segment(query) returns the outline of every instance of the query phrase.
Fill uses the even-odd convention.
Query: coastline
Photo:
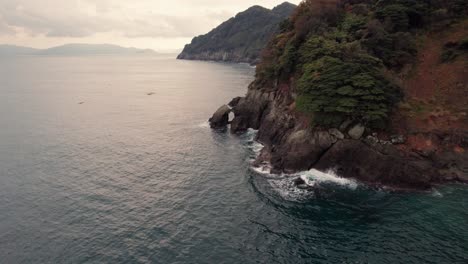
[[[235,116],[231,123],[231,133],[244,133],[251,128],[259,131],[255,139],[264,146],[253,165],[271,164],[270,174],[295,174],[315,169],[322,172],[333,170],[341,177],[355,179],[367,185],[399,191],[427,191],[440,184],[453,183],[468,183],[463,170],[463,158],[455,167],[456,172],[447,171],[443,169],[452,165],[453,160],[445,157],[449,153],[436,153],[432,155],[425,156],[412,151],[403,151],[404,142],[397,142],[393,143],[377,139],[376,134],[364,129],[360,135],[353,138],[349,131],[360,124],[350,124],[346,127],[342,128],[329,129],[311,128],[308,118],[289,107],[294,104],[294,99],[291,95],[287,86],[282,89],[269,89],[261,88],[251,85],[246,96],[233,99],[223,113],[215,114],[210,122],[212,128],[227,126],[228,120],[218,122],[222,116],[233,112]]]

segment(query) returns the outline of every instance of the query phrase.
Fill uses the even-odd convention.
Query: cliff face
[[[255,165],[270,164],[272,173],[289,173],[312,169],[335,170],[340,176],[354,178],[373,185],[386,186],[398,189],[426,189],[436,184],[455,181],[468,183],[468,124],[467,117],[468,93],[466,67],[467,57],[466,48],[467,26],[466,13],[452,13],[453,8],[462,2],[448,1],[418,18],[410,11],[399,29],[384,15],[380,19],[389,23],[381,29],[375,29],[379,12],[397,10],[411,10],[411,7],[397,6],[405,1],[388,1],[389,6],[380,6],[372,1],[323,1],[325,5],[316,6],[316,1],[305,1],[298,9],[291,22],[290,28],[277,36],[265,49],[262,61],[257,68],[257,78],[251,85],[246,96],[233,100],[231,104],[235,117],[231,124],[231,132],[240,134],[249,128],[258,129],[257,140],[265,145]],[[444,9],[445,18],[433,23],[426,20],[429,14],[439,13]],[[386,90],[374,90],[376,83],[393,87],[387,101],[385,95]],[[322,29],[312,32],[302,32],[304,23],[309,23],[307,30],[314,26],[318,20]],[[353,36],[343,36],[344,22],[355,29],[348,34],[360,33]],[[379,60],[373,69],[359,63],[365,59],[366,63],[375,59]],[[359,71],[349,70],[352,75],[340,78],[347,67],[356,67]],[[411,47],[396,43],[401,41],[410,43],[412,38],[418,43]],[[321,107],[321,101],[333,100],[334,105]],[[337,67],[340,71],[328,71],[343,62],[346,67]],[[334,30],[339,30],[331,38],[326,33]],[[383,49],[389,43],[390,53]],[[330,89],[336,83],[343,86]],[[418,22],[411,26],[411,19]],[[440,30],[441,22],[445,30]],[[319,68],[327,64],[327,69]]]
[[[254,64],[258,61],[262,49],[270,39],[277,31],[280,23],[289,17],[296,6],[286,2],[271,10],[258,6],[254,6],[230,19],[208,33],[208,34],[196,37],[192,40],[191,44],[186,45],[183,51],[178,57],[178,59],[197,60],[223,61],[234,62],[242,62]]]

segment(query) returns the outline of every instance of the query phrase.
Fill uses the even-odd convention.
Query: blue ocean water
[[[239,136],[210,130],[206,121],[219,106],[233,97],[243,95],[255,71],[247,65],[178,61],[171,56],[91,57],[13,57],[0,60],[0,263],[468,263],[468,187],[460,185],[440,187],[429,193],[392,193],[368,188],[357,182],[344,180],[330,174],[304,173],[316,183],[313,192],[295,189],[292,183],[295,176],[278,176],[263,174],[251,169],[250,163],[259,147],[253,140],[255,131]]]

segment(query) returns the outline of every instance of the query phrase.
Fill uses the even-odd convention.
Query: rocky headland
[[[246,96],[236,98],[218,110],[210,120],[211,128],[223,128],[230,123],[231,133],[242,133],[250,128],[258,130],[257,140],[265,146],[254,165],[270,164],[272,173],[292,173],[314,169],[322,171],[333,170],[341,177],[353,178],[373,186],[384,186],[396,189],[426,190],[437,184],[452,182],[468,183],[468,134],[467,103],[466,47],[457,49],[457,54],[448,61],[444,61],[451,47],[466,45],[467,27],[466,14],[450,9],[455,1],[447,3],[446,12],[453,14],[446,21],[450,30],[440,31],[440,21],[427,24],[424,35],[417,35],[425,41],[403,58],[388,59],[365,44],[375,40],[372,31],[376,23],[389,18],[373,17],[382,9],[388,11],[389,6],[380,6],[381,2],[351,4],[346,1],[324,1],[319,7],[315,1],[304,1],[291,20],[290,29],[279,35],[265,50],[266,55],[257,69],[256,80],[250,85]],[[337,41],[335,36],[324,46],[314,46],[311,52],[323,54],[311,56],[307,48],[320,42],[309,40],[317,35],[324,41],[329,37],[325,31],[303,33],[299,21],[304,21],[304,13],[309,18],[318,16],[323,23],[325,13],[327,17],[338,15],[337,20],[329,21],[328,30],[341,30],[346,17],[351,16],[355,19],[356,13],[367,18],[358,23],[362,32],[345,40]],[[324,78],[335,78],[343,72],[329,72],[321,67],[330,57],[357,67],[362,71],[338,80],[332,79],[331,84],[339,83],[338,94],[333,94],[331,100],[344,95],[363,96],[367,88],[380,97],[365,95],[365,99],[341,98],[333,106],[340,103],[339,108],[317,107],[321,102],[314,101],[317,96],[322,100],[329,100],[325,93],[329,87],[322,82]],[[391,81],[396,101],[379,101],[380,113],[372,106],[374,100],[383,100],[384,92],[372,90],[379,79],[362,85],[356,81],[348,84],[347,80],[366,74]],[[354,54],[363,52],[379,61],[377,65],[378,69],[368,74],[366,65],[348,63],[363,60],[352,55],[341,54],[338,50],[328,51],[329,47],[347,49],[350,42],[359,44]],[[417,29],[412,32],[406,29],[398,29],[382,26],[388,35],[397,34],[402,30],[411,36]],[[406,47],[391,46],[392,52],[401,54]],[[229,114],[232,110],[236,117],[229,123]],[[286,59],[293,48],[295,52],[290,61]],[[308,77],[309,67],[315,67]],[[438,10],[430,10],[429,15]],[[362,110],[373,108],[368,112]]]
[[[183,51],[178,55],[177,59],[230,62],[256,64],[259,60],[261,51],[274,34],[278,32],[281,22],[288,18],[296,7],[287,1],[271,10],[260,6],[254,6],[238,14],[234,17],[230,19],[208,33],[194,38],[191,43],[186,45]]]

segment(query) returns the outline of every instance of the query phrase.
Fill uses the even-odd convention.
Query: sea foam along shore
[[[296,200],[297,199],[311,193],[313,189],[331,185],[354,190],[360,185],[356,180],[341,177],[332,170],[324,172],[315,169],[291,174],[284,173],[276,175],[270,173],[271,167],[269,163],[263,163],[259,165],[254,165],[254,162],[264,147],[261,143],[255,140],[258,131],[249,128],[245,135],[246,144],[248,148],[253,154],[250,158],[251,165],[250,169],[256,173],[265,177],[269,183],[283,198]],[[308,188],[301,188],[295,182],[300,178],[306,184]]]

